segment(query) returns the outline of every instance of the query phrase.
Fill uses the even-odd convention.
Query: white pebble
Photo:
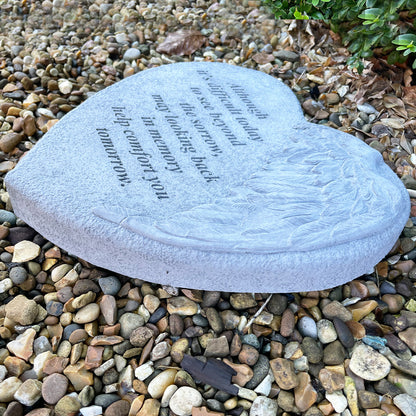
[[[326,319],[321,319],[321,320],[317,322],[317,334],[319,339],[322,344],[327,344],[336,340],[337,338],[337,333],[334,326],[332,322]]]
[[[332,393],[326,393],[326,398],[332,405],[336,413],[341,413],[347,408],[348,404],[346,397],[343,395],[341,391],[336,391]]]
[[[11,279],[10,278],[6,278],[1,281],[0,282],[0,293],[4,293],[6,292],[13,287],[13,283]]]
[[[178,389],[172,396],[170,400],[169,405],[170,409],[178,416],[186,416],[191,415],[192,411],[192,407],[200,407],[202,403],[203,399],[201,395],[198,390],[187,386],[183,386]]]
[[[255,393],[260,394],[266,396],[268,396],[271,390],[272,384],[274,380],[274,378],[270,371],[269,373],[261,382],[255,389]]]
[[[263,396],[258,396],[254,401],[251,407],[249,416],[275,416],[278,411],[278,406],[277,401]]]
[[[103,411],[101,406],[92,405],[94,406],[85,407],[80,409],[80,411],[81,415],[86,416],[98,416],[103,414]]]
[[[166,388],[163,394],[161,401],[161,407],[168,407],[169,403],[171,398],[178,388],[179,387],[173,384]]]
[[[257,394],[252,390],[238,386],[239,385],[233,384],[239,389],[238,392],[238,396],[244,399],[246,399],[250,401],[254,401],[257,397]]]
[[[136,368],[135,373],[135,377],[140,380],[143,381],[148,377],[154,372],[153,365],[154,364],[150,361]]]

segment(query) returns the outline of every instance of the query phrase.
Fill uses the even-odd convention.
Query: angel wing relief
[[[172,214],[162,219],[155,219],[144,215],[136,208],[117,206],[108,207],[100,206],[92,209],[95,216],[142,236],[165,244],[202,250],[233,253],[246,252],[262,254],[296,251],[309,251],[332,246],[374,235],[387,224],[382,223],[386,215],[393,217],[402,199],[401,189],[384,177],[388,169],[379,153],[361,143],[360,152],[350,152],[345,144],[345,140],[337,141],[337,135],[346,135],[335,130],[312,125],[294,130],[280,150],[270,154],[268,160],[245,181],[229,189],[226,196],[219,198],[212,203],[202,203]]]

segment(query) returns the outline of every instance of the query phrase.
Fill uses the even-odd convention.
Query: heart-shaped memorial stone
[[[59,121],[5,178],[15,213],[53,243],[94,264],[131,277],[182,287],[240,292],[284,292],[318,290],[341,284],[367,272],[388,253],[398,237],[409,215],[409,197],[402,183],[384,162],[380,154],[355,137],[327,127],[306,122],[296,97],[284,83],[264,73],[225,64],[204,62],[172,64],[145,71],[124,80],[95,95]]]

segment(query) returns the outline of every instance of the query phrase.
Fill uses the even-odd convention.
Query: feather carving
[[[114,207],[97,207],[93,211],[97,217],[109,221],[140,235],[167,244],[204,250],[228,252],[275,253],[289,251],[307,251],[328,247],[375,234],[385,227],[382,223],[387,214],[394,216],[402,197],[399,189],[388,177],[389,169],[384,163],[380,154],[369,147],[352,139],[350,145],[344,135],[338,142],[336,130],[313,126],[293,130],[293,137],[287,139],[282,149],[270,154],[269,159],[248,180],[228,190],[228,195],[217,200],[213,203],[200,204],[162,219],[155,219],[143,216],[138,208]],[[308,134],[308,129],[319,129],[320,139],[309,133],[311,139],[299,140],[299,134]]]

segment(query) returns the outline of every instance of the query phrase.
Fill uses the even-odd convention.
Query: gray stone
[[[27,278],[27,274],[26,270],[22,267],[18,266],[11,269],[9,275],[10,279],[12,280],[14,284],[18,285],[23,283]]]
[[[109,277],[104,277],[99,279],[98,282],[104,294],[109,295],[116,296],[121,287],[121,284],[118,278],[114,276],[107,276]]]
[[[403,412],[405,416],[415,416],[416,414],[416,399],[407,394],[400,394],[396,396],[395,396],[393,400],[395,405]]]
[[[144,320],[142,316],[135,313],[125,313],[119,318],[119,322],[121,326],[120,329],[120,335],[124,338],[129,340],[130,336],[135,329],[144,325]]]
[[[323,289],[341,284],[371,270],[390,250],[403,228],[409,213],[409,196],[403,184],[384,162],[380,154],[353,136],[324,126],[306,122],[297,98],[283,82],[261,72],[221,63],[196,62],[166,65],[136,74],[98,93],[61,119],[7,175],[6,184],[16,214],[46,238],[66,250],[98,266],[126,275],[168,285],[213,290],[258,292],[266,280],[268,292],[293,292]],[[56,181],[57,171],[63,177]]]
[[[298,61],[300,57],[298,53],[291,51],[284,50],[280,50],[275,53],[275,57],[283,61],[288,61],[293,62]]]
[[[134,48],[130,48],[126,50],[123,56],[123,59],[127,61],[133,61],[139,58],[141,54],[141,51],[138,49]]]

